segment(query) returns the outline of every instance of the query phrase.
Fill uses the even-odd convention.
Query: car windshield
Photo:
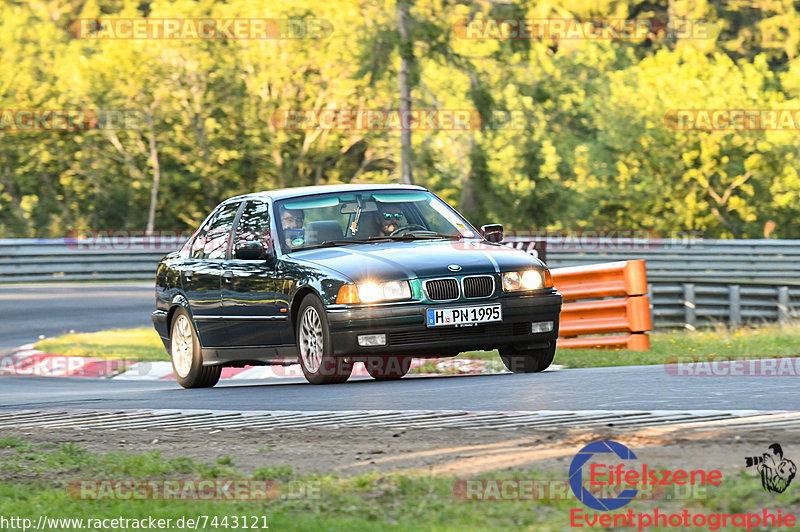
[[[447,239],[478,238],[476,230],[450,207],[430,192],[421,190],[369,190],[322,194],[288,199],[275,202],[281,244],[285,252],[313,247],[357,244],[393,240]]]

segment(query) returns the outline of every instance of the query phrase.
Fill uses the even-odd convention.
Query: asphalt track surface
[[[37,341],[42,336],[50,337],[72,332],[91,332],[109,329],[153,326],[150,316],[155,306],[154,283],[42,283],[38,284],[18,284],[0,285],[0,354],[6,353],[23,344]]]
[[[224,380],[213,389],[183,390],[173,381],[130,381],[76,378],[0,377],[0,409],[10,410],[48,408],[160,408],[234,410],[343,410],[364,409],[387,410],[495,410],[499,411],[604,409],[611,410],[674,410],[707,409],[800,410],[796,376],[766,377],[723,376],[703,377],[670,375],[662,365],[633,367],[556,370],[539,374],[423,377],[410,376],[396,382],[376,382],[362,377],[342,385],[313,386],[300,379],[261,380],[257,381]],[[151,325],[150,314],[154,306],[153,286],[149,283],[109,283],[77,284],[0,285],[0,354],[44,336]]]
[[[238,411],[269,410],[333,411],[340,410],[460,410],[475,411],[598,410],[691,410],[704,409],[727,410],[800,410],[800,396],[797,392],[797,377],[670,376],[662,365],[629,367],[558,370],[536,374],[421,377],[408,376],[398,381],[382,382],[361,378],[338,385],[316,386],[297,379],[247,381],[225,380],[212,389],[183,390],[173,381],[130,381],[76,378],[29,377],[0,377],[0,410],[30,410],[54,408],[79,409],[198,409]]]

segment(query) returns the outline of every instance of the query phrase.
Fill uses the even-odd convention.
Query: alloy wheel
[[[193,336],[189,320],[185,315],[181,314],[177,319],[171,341],[171,353],[176,373],[181,377],[184,378],[188,375],[191,369],[194,354],[193,345]]]
[[[322,362],[323,352],[323,331],[319,315],[314,307],[309,306],[305,311],[301,319],[300,334],[300,353],[304,364],[308,371],[314,373],[318,371]]]

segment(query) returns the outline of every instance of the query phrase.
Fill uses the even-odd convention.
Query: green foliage
[[[259,468],[253,473],[253,478],[258,479],[266,479],[286,481],[292,478],[293,474],[293,470],[291,466],[281,464],[283,465],[266,465]]]
[[[409,1],[411,47],[400,49],[396,3],[334,2],[277,0],[266,7],[256,0],[135,2],[86,1],[25,3],[0,0],[0,109],[128,109],[142,117],[134,130],[0,131],[0,237],[58,237],[75,230],[146,227],[157,163],[161,175],[155,203],[155,229],[193,229],[221,199],[247,191],[328,183],[399,181],[400,130],[286,129],[273,119],[278,111],[293,109],[398,109],[397,78],[401,54],[411,58],[412,106],[419,109],[473,109],[483,116],[482,126],[467,130],[416,130],[413,134],[415,179],[463,209],[477,225],[495,220],[513,228],[639,228],[659,231],[700,230],[713,237],[761,237],[768,221],[776,222],[775,237],[797,237],[800,230],[800,174],[798,170],[798,134],[790,131],[675,131],[666,126],[664,117],[671,109],[793,109],[800,94],[800,10],[789,0],[756,3],[678,0],[653,2],[607,0],[547,3],[426,0]],[[78,18],[97,17],[262,17],[330,21],[334,31],[323,38],[250,40],[75,40],[69,22]],[[633,18],[694,21],[703,35],[671,35],[662,31],[650,40],[487,40],[462,38],[456,30],[458,20],[489,17],[538,18]]]
[[[170,469],[171,461],[154,454],[115,453],[114,461],[83,450],[87,462],[95,465],[89,470],[66,470],[44,456],[50,453],[39,450],[35,455],[37,464],[54,464],[43,468],[26,468],[15,478],[0,476],[0,513],[37,521],[38,517],[82,519],[85,530],[89,519],[157,519],[172,519],[173,524],[182,517],[208,516],[208,526],[199,529],[214,529],[211,518],[231,524],[236,516],[240,524],[246,517],[249,528],[291,530],[489,530],[525,530],[560,531],[569,527],[571,512],[585,508],[569,493],[532,499],[536,491],[517,499],[506,496],[507,500],[465,500],[454,487],[465,480],[562,480],[568,471],[566,461],[563,472],[522,467],[479,474],[442,475],[416,471],[380,472],[372,471],[340,478],[334,475],[312,475],[278,480],[280,496],[267,500],[126,500],[122,498],[94,501],[74,498],[65,487],[72,481],[86,479],[91,475],[98,480],[120,477],[117,464],[155,463],[150,467],[124,472],[128,480],[150,480],[157,478],[182,479],[185,471]],[[730,476],[726,471],[722,485],[703,487],[695,498],[670,498],[670,492],[653,499],[636,499],[631,504],[632,511],[652,513],[656,507],[662,514],[680,513],[687,510],[693,514],[713,512],[730,513],[759,513],[766,507],[796,507],[798,500],[797,491],[790,489],[778,496],[760,489],[758,478],[749,472]],[[201,463],[188,459],[195,475],[202,471]],[[242,471],[233,471],[230,478],[248,479]],[[59,526],[59,530],[81,529],[76,525]],[[0,472],[8,472],[7,464],[0,463]],[[517,449],[532,449],[523,442]]]
[[[12,436],[5,436],[0,439],[0,449],[11,448],[18,448],[26,446],[26,442],[16,437]]]

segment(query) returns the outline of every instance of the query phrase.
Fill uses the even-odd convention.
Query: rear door
[[[239,244],[259,240],[269,252],[270,259],[265,256],[257,260],[239,260],[232,255],[223,268],[222,295],[225,318],[230,332],[228,340],[230,346],[280,346],[283,329],[289,327],[289,303],[288,294],[289,284],[282,271],[276,268],[275,245],[269,202],[258,200],[249,200],[244,207],[233,237],[232,254]]]
[[[181,272],[182,284],[190,306],[197,327],[201,342],[204,347],[213,347],[221,345],[228,341],[222,318],[221,278],[223,263],[229,250],[231,232],[234,220],[241,203],[236,201],[222,206],[195,237],[191,250],[191,257],[185,262]]]

